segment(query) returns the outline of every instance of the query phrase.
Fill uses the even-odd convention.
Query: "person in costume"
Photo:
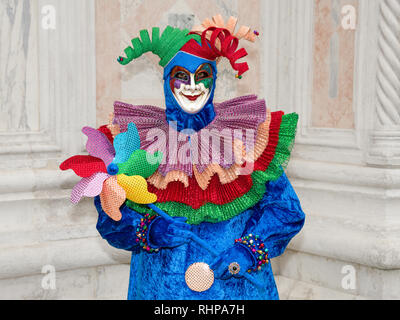
[[[163,299],[230,300],[279,299],[269,260],[282,254],[290,241],[303,227],[305,217],[297,196],[283,170],[287,164],[295,137],[298,115],[268,110],[264,101],[253,95],[238,98],[215,104],[214,97],[218,72],[217,63],[222,56],[229,60],[239,80],[248,69],[247,63],[236,62],[248,54],[245,49],[238,49],[239,39],[255,40],[259,33],[243,26],[235,33],[237,19],[231,17],[226,23],[219,15],[190,31],[168,26],[161,34],[159,28],[153,28],[150,35],[147,30],[141,30],[140,37],[132,39],[132,46],[125,50],[126,57],[119,57],[118,62],[124,66],[148,51],[160,56],[160,64],[164,69],[165,110],[152,106],[137,106],[115,101],[112,124],[96,129],[84,128],[83,132],[88,136],[87,150],[91,156],[75,156],[62,163],[61,170],[72,169],[84,179],[73,190],[72,201],[76,203],[84,196],[92,196],[99,215],[97,229],[103,238],[112,246],[132,252],[128,299]],[[213,284],[205,290],[197,290],[188,284],[188,268],[199,262],[206,263],[213,272]],[[201,239],[216,252],[216,257],[193,241],[193,235]],[[158,214],[156,207],[173,218],[168,219]],[[247,278],[247,273],[261,286],[262,290]]]

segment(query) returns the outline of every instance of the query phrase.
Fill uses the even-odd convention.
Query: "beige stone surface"
[[[119,54],[120,48],[120,37],[119,37],[121,21],[120,20],[120,5],[119,1],[96,0],[96,89],[97,111],[97,125],[107,124],[108,119],[108,115],[111,110],[111,107],[114,101],[121,93],[121,72],[118,64],[116,60]]]
[[[125,300],[127,295],[129,279],[129,264],[118,264],[120,265],[103,266],[65,271],[55,272],[55,288],[47,288],[42,286],[42,281],[47,274],[40,274],[22,277],[0,280],[0,300],[16,299],[21,300]]]
[[[353,96],[354,79],[355,37],[355,30],[345,30],[342,26],[342,22],[343,16],[341,12],[342,7],[346,5],[351,5],[358,9],[358,0],[315,0],[315,27],[314,31],[313,76],[312,111],[312,127],[344,129],[354,129]]]

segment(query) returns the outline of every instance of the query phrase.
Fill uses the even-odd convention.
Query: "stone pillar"
[[[78,180],[73,173],[63,173],[57,168],[61,161],[69,156],[83,153],[85,140],[80,131],[84,125],[96,126],[95,54],[94,0],[5,0],[0,2],[0,162],[0,299],[59,299],[125,298],[129,271],[129,255],[110,248],[99,236],[95,228],[97,215],[90,200],[75,207],[69,203],[71,188]],[[51,269],[55,272],[55,289],[44,278]],[[115,288],[114,284],[120,282],[122,287]],[[55,20],[48,23],[47,18]]]
[[[376,94],[376,118],[374,124],[374,130],[371,135],[370,147],[368,157],[368,163],[374,165],[389,166],[400,165],[400,2],[397,0],[386,0],[380,2],[379,21],[378,50],[378,64]]]

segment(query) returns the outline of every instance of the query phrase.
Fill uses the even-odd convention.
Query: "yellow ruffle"
[[[168,172],[166,176],[164,176],[157,171],[154,174],[148,178],[147,181],[158,189],[163,190],[165,190],[170,182],[179,181],[183,183],[185,187],[189,187],[189,181],[188,177],[184,172],[180,171],[172,171]]]

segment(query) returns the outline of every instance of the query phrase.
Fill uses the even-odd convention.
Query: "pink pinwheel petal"
[[[88,140],[86,146],[87,150],[91,156],[96,157],[102,159],[106,166],[107,167],[113,160],[115,156],[115,151],[113,146],[105,135],[101,132],[95,129],[88,127],[84,127],[82,130],[83,133],[88,136]]]
[[[103,184],[106,179],[110,177],[108,174],[99,172],[94,174],[90,177],[84,178],[77,184],[75,186],[72,191],[71,198],[71,202],[76,204],[84,197],[94,197],[100,194],[103,188]]]

